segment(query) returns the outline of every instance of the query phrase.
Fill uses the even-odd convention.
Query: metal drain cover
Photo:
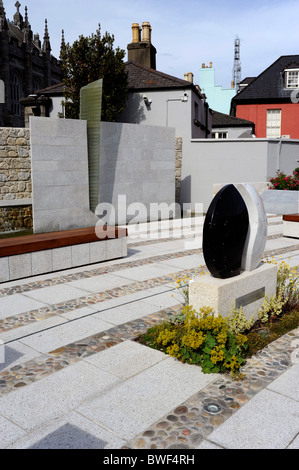
[[[208,403],[208,404],[204,406],[204,410],[209,413],[214,415],[220,413],[222,410],[221,406],[219,404],[215,403]]]

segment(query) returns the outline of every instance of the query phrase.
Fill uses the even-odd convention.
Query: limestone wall
[[[29,129],[17,128],[0,128],[0,201],[8,201],[31,198],[31,168],[30,145],[30,136]]]

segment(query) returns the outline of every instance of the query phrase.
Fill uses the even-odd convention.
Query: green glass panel
[[[87,121],[88,151],[89,173],[89,188],[90,210],[94,212],[99,202],[99,180],[100,158],[100,126],[101,120],[102,100],[103,78],[96,81],[81,88],[80,95],[80,119]]]

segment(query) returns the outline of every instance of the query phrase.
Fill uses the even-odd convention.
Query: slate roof
[[[195,85],[188,81],[181,79],[175,77],[147,67],[139,64],[133,61],[128,61],[130,62],[126,62],[126,68],[128,75],[128,89],[129,91],[161,89],[170,89],[174,88],[179,89],[191,88],[195,91],[201,96],[201,95],[198,89]]]
[[[37,90],[35,93],[39,95],[60,96],[64,94],[64,90],[67,89],[66,85],[65,85],[61,82],[48,87],[43,89]]]
[[[299,55],[285,55],[287,56],[282,56],[278,59],[264,71],[252,81],[232,99],[233,104],[258,103],[281,102],[290,101],[293,89],[285,89],[285,82],[284,71],[288,68],[297,68],[299,61]]]
[[[227,127],[254,127],[254,123],[250,121],[239,118],[212,110],[210,110],[212,115],[212,127],[214,128]]]

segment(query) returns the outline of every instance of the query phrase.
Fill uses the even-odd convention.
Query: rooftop
[[[154,89],[168,89],[175,88],[179,89],[186,88],[191,88],[199,94],[201,93],[198,88],[192,83],[186,80],[181,79],[144,66],[132,61],[126,62],[126,69],[128,73],[128,90],[131,91],[135,90]]]
[[[289,101],[293,90],[285,88],[284,71],[290,68],[299,68],[299,55],[286,55],[279,58],[258,76],[249,82],[247,86],[238,93],[232,100],[237,104],[244,103],[248,101],[263,102],[267,102],[271,101],[278,102]]]

